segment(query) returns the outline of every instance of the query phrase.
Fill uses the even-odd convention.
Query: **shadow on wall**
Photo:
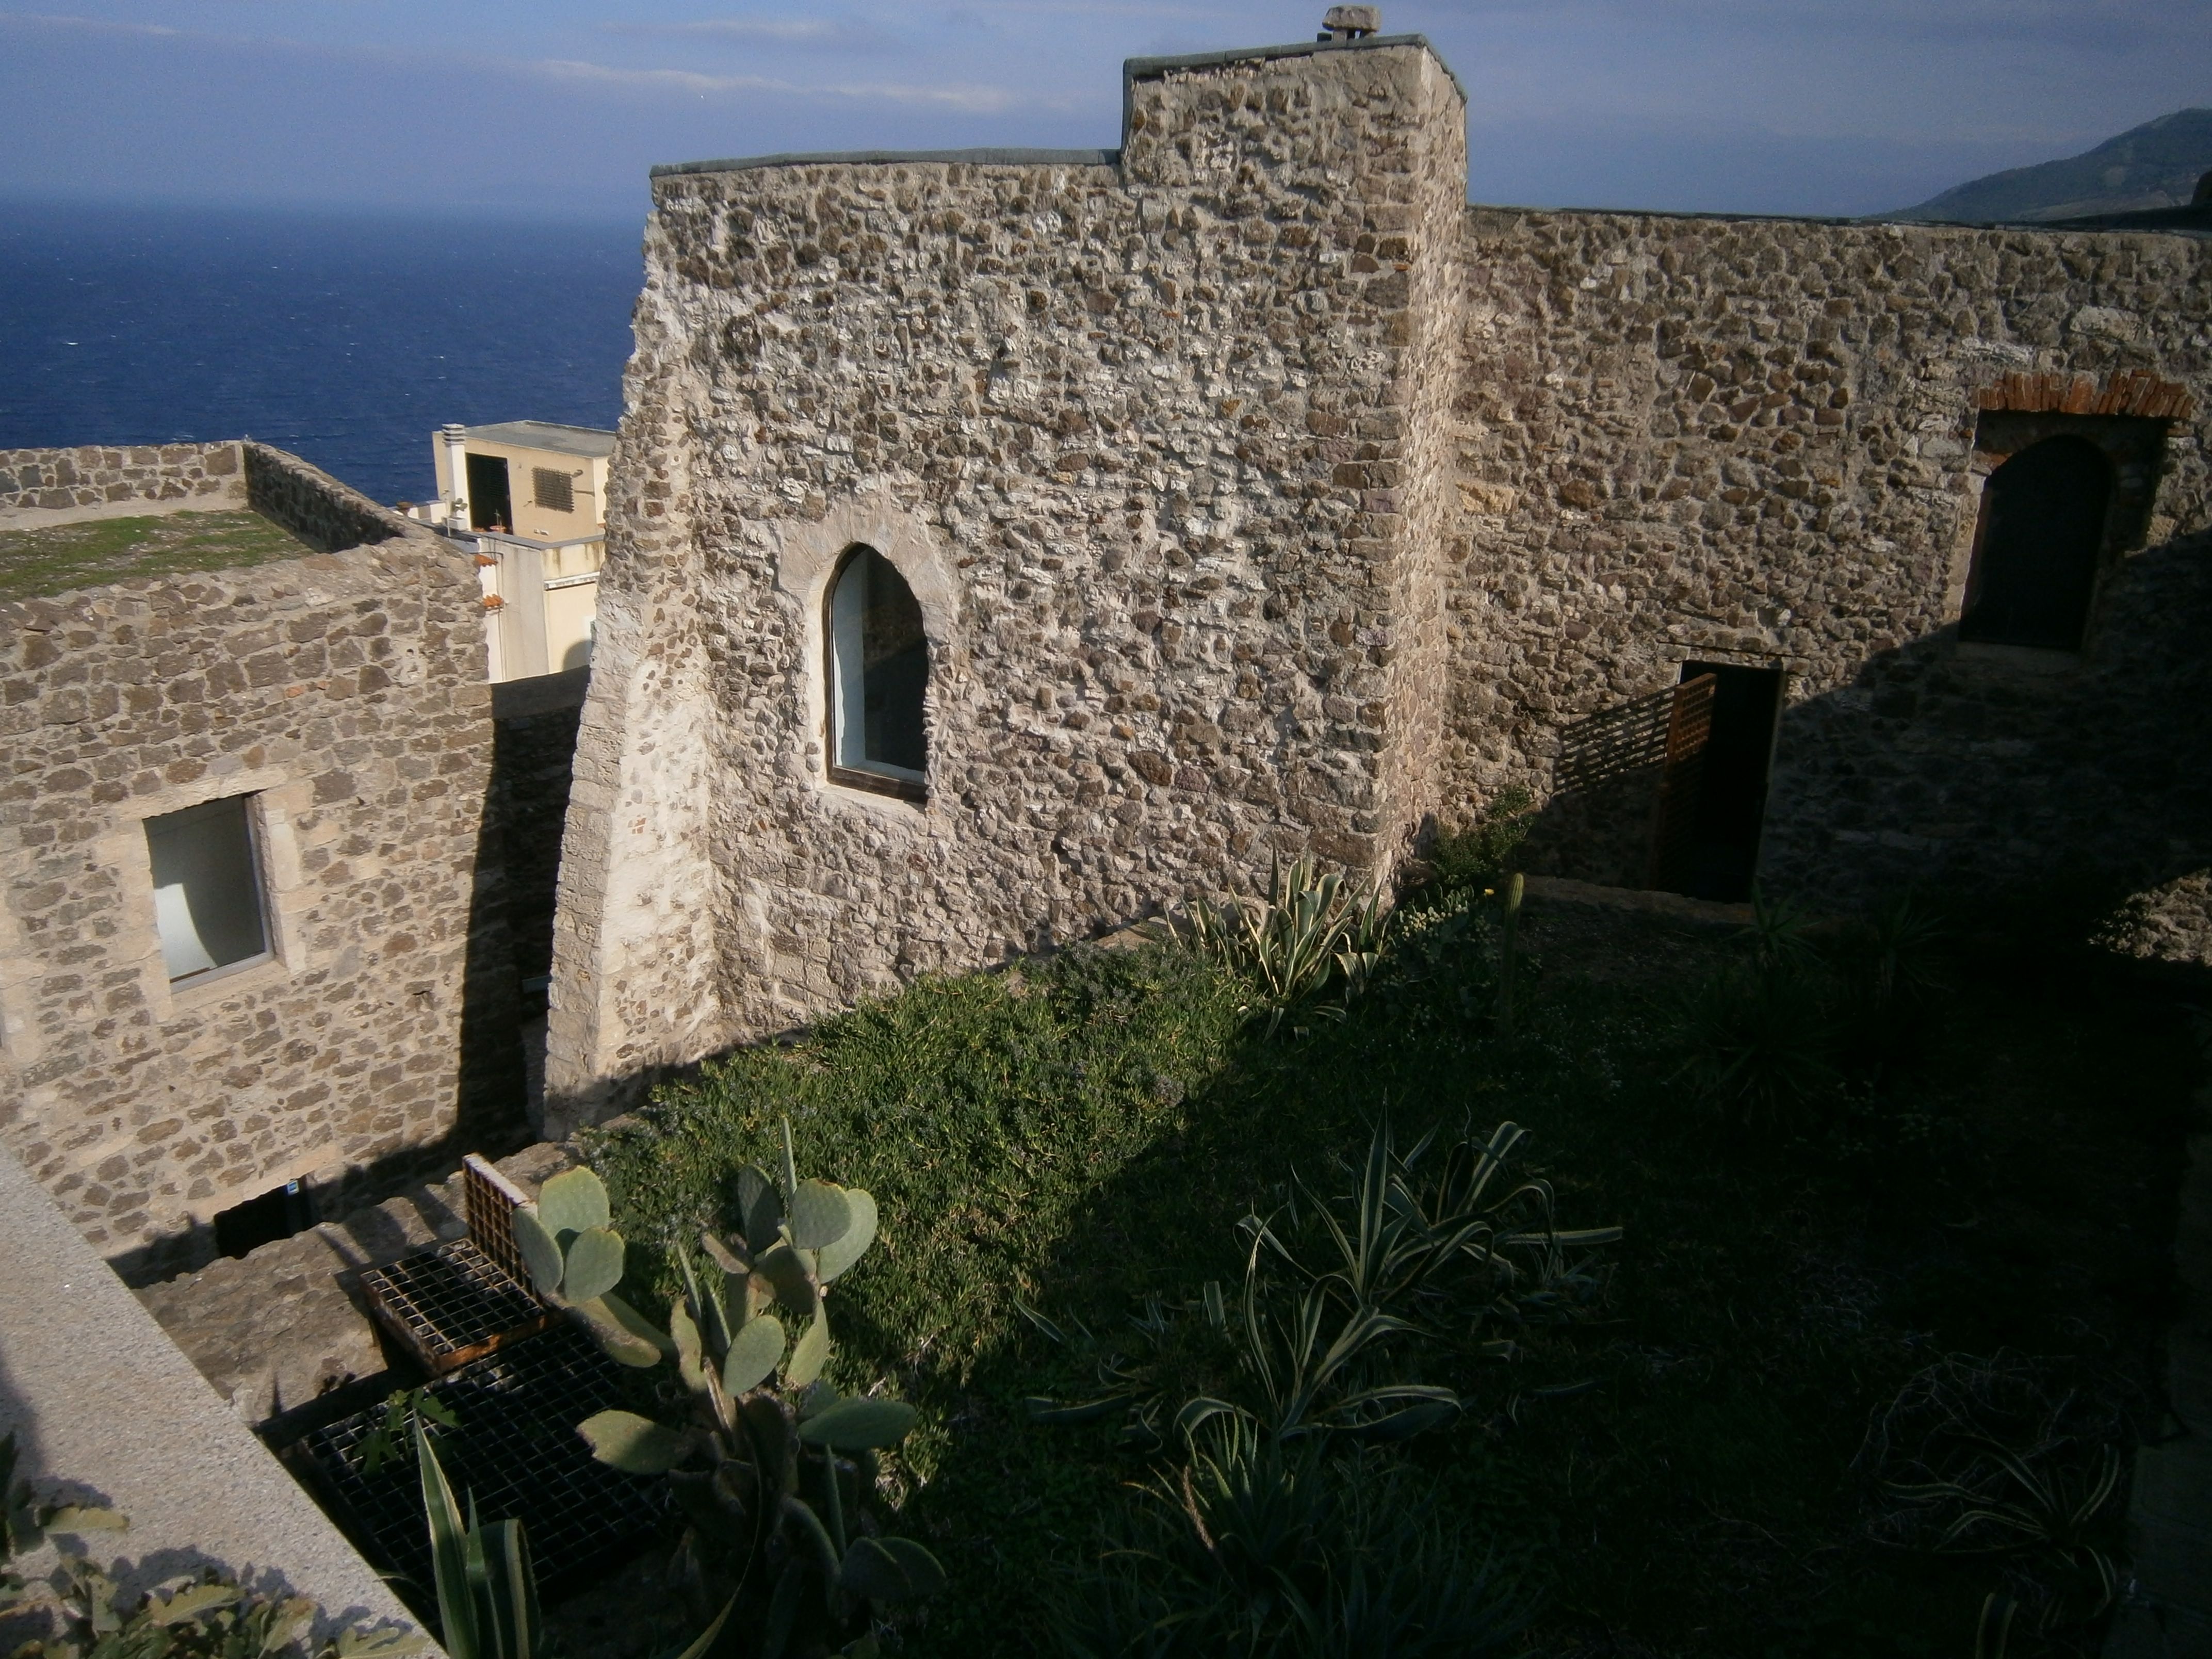
[[[2123,912],[2118,943],[2131,952],[2212,963],[2212,534],[2167,541],[2129,557],[2100,597],[2080,653],[1960,642],[1955,626],[1869,655],[1847,685],[1787,704],[1781,714],[1753,872],[1765,889],[1844,908],[1913,885],[1990,898],[2060,889]],[[1528,870],[1613,885],[1696,890],[1696,877],[1666,870],[1662,843],[1683,797],[1712,783],[1684,775],[1680,755],[1687,687],[1665,686],[1637,701],[1590,714],[1559,731],[1552,795],[1533,826],[1524,856]]]

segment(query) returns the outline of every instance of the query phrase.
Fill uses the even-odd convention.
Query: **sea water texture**
[[[70,206],[0,203],[0,448],[254,438],[292,451],[386,504],[434,495],[431,434],[442,424],[535,419],[612,428],[618,419],[632,306],[641,285],[641,224],[535,224],[252,210]]]

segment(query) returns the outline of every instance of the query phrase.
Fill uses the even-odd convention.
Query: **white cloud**
[[[0,26],[12,25],[74,32],[165,38],[179,36],[183,32],[166,26],[105,20],[64,15],[47,15],[0,12]]]
[[[702,95],[756,92],[811,100],[873,100],[910,105],[935,106],[975,113],[999,112],[1019,106],[1065,107],[1064,101],[989,85],[956,82],[936,86],[868,82],[807,84],[779,78],[750,75],[715,75],[675,69],[623,67],[582,61],[546,59],[528,66],[548,78],[574,82],[681,89]]]

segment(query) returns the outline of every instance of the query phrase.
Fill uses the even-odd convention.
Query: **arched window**
[[[835,781],[920,799],[927,769],[924,707],[928,673],[928,650],[921,611],[908,584],[892,564],[872,548],[859,546],[848,551],[830,586],[828,609],[830,778]]]
[[[2081,644],[2112,489],[2112,466],[2099,447],[2079,436],[2062,435],[2046,439],[2015,454],[1992,472],[1984,487],[1975,549],[1958,636],[1963,641],[2074,650]]]

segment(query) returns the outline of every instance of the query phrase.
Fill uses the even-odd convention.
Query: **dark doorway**
[[[2034,444],[1999,465],[1984,484],[1973,556],[1959,631],[1960,640],[2074,651],[2081,647],[2112,489],[2112,467],[2099,447],[2079,436],[2058,435]]]
[[[507,461],[505,458],[482,455],[467,453],[465,459],[471,528],[511,532],[513,517]]]
[[[1651,886],[1700,898],[1739,902],[1749,897],[1755,874],[1784,680],[1781,670],[1695,661],[1683,664],[1674,696],[1655,837]]]
[[[214,1224],[217,1251],[224,1256],[240,1257],[263,1244],[292,1237],[315,1224],[318,1218],[313,1195],[301,1181],[295,1180],[216,1215]]]

